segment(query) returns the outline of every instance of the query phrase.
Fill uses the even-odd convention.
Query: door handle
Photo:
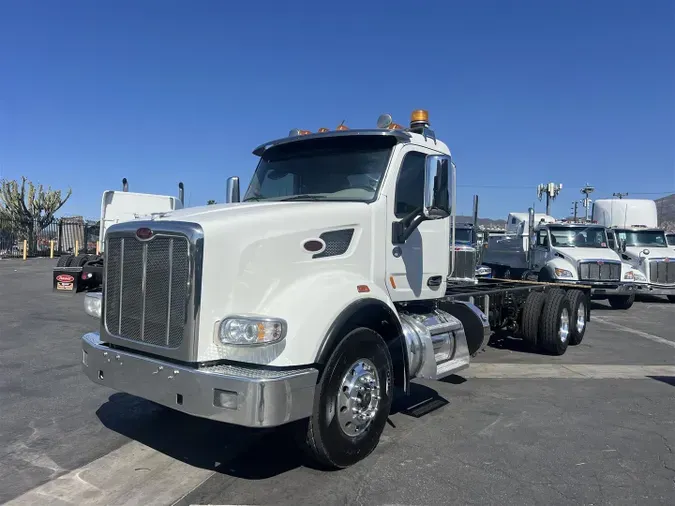
[[[427,286],[431,288],[439,287],[441,284],[442,280],[442,276],[433,276],[429,278],[427,282]]]

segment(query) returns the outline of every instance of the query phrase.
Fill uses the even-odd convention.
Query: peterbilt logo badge
[[[152,230],[150,228],[144,227],[140,227],[142,228],[137,229],[136,234],[137,238],[141,240],[147,240],[151,238],[152,238],[153,234]]]
[[[603,265],[604,263],[604,261],[598,261],[597,264],[599,265]]]
[[[664,259],[665,263],[669,263],[670,262],[670,258],[666,258]]]

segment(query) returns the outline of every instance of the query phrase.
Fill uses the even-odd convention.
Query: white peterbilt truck
[[[658,227],[658,220],[656,204],[653,200],[641,199],[599,199],[594,202],[592,214],[593,220],[608,228],[610,244],[621,256],[624,261],[630,263],[634,270],[641,273],[646,282],[635,285],[639,294],[666,296],[670,302],[675,302],[675,252],[668,245],[665,231]]]
[[[82,336],[82,368],[92,381],[195,416],[254,428],[288,426],[313,461],[330,468],[344,468],[368,456],[377,446],[391,408],[395,385],[407,393],[412,378],[440,379],[468,367],[472,358],[486,343],[493,329],[506,329],[540,349],[559,355],[582,340],[590,317],[589,287],[487,279],[472,283],[452,283],[455,205],[455,167],[448,148],[429,127],[427,112],[415,111],[408,129],[394,123],[388,114],[379,118],[376,129],[351,130],[342,125],[336,131],[292,131],[290,136],[263,144],[253,151],[260,160],[243,199],[239,199],[239,179],[228,179],[228,204],[183,209],[108,227],[103,293],[85,295],[85,311],[99,319],[99,331]]]
[[[547,282],[551,281],[573,284],[582,284],[592,286],[592,299],[607,299],[612,307],[618,309],[629,309],[634,302],[636,287],[647,280],[642,273],[634,269],[611,248],[605,227],[595,223],[577,222],[566,220],[557,220],[551,216],[543,214],[510,213],[507,220],[506,235],[502,237],[490,237],[483,261],[496,272],[498,277],[526,279]]]

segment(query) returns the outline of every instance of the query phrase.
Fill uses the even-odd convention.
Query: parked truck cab
[[[85,310],[99,319],[99,330],[82,336],[84,373],[93,381],[196,416],[249,427],[291,426],[300,444],[315,461],[332,468],[344,468],[366,457],[377,445],[390,411],[395,385],[407,393],[411,378],[439,379],[468,367],[472,356],[486,343],[493,326],[523,327],[522,334],[539,347],[559,355],[582,340],[589,314],[586,292],[520,284],[506,297],[504,287],[471,285],[475,299],[488,300],[483,311],[460,291],[447,296],[447,281],[455,257],[449,246],[455,210],[455,167],[448,147],[431,131],[426,110],[413,111],[410,127],[405,129],[383,114],[374,129],[350,130],[343,125],[333,131],[292,131],[289,136],[263,144],[253,151],[259,161],[247,190],[240,199],[238,179],[228,180],[228,204],[188,208],[108,227],[106,234],[106,262],[102,296],[86,297]],[[495,306],[503,300],[512,310]]]
[[[675,302],[675,251],[668,245],[665,231],[658,227],[656,203],[652,200],[640,199],[603,199],[595,201],[593,208],[593,219],[611,229],[611,241],[614,247],[623,260],[631,265],[634,270],[639,272],[645,282],[636,285],[638,293],[666,296],[670,302]]]

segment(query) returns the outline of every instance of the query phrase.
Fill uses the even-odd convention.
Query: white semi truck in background
[[[179,183],[178,197],[164,195],[130,192],[127,178],[122,179],[122,190],[104,190],[101,200],[99,228],[100,248],[96,253],[86,253],[86,244],[81,245],[85,253],[77,252],[59,257],[52,276],[52,290],[57,293],[64,294],[74,294],[85,289],[90,290],[101,289],[104,264],[105,233],[111,225],[150,216],[154,214],[182,209],[184,204],[184,183]]]
[[[497,272],[496,276],[510,277],[548,282],[579,284],[592,286],[592,299],[607,299],[614,309],[629,309],[635,300],[636,286],[647,281],[642,273],[633,269],[629,263],[622,261],[618,253],[610,247],[606,228],[594,223],[557,220],[550,215],[540,214],[510,213],[507,220],[507,234],[502,237],[491,237],[484,255],[483,262]],[[531,221],[535,226],[527,225]]]
[[[592,220],[608,228],[610,245],[615,248],[624,261],[630,263],[634,270],[641,273],[647,282],[636,284],[637,293],[666,296],[670,302],[675,302],[675,252],[668,246],[665,231],[658,226],[658,218],[656,204],[653,200],[641,199],[599,199],[593,203]]]
[[[431,131],[426,110],[413,111],[409,129],[393,123],[389,115],[380,116],[375,129],[351,130],[342,125],[335,131],[293,131],[289,136],[263,144],[253,151],[260,160],[242,201],[239,197],[238,178],[228,179],[228,204],[190,208],[110,226],[105,234],[105,274],[102,294],[86,293],[85,311],[99,319],[99,330],[82,336],[82,369],[92,381],[186,413],[226,423],[260,428],[288,426],[312,459],[330,468],[345,468],[367,457],[377,446],[391,409],[395,385],[407,393],[412,378],[440,379],[468,367],[472,358],[487,342],[492,330],[504,329],[551,354],[560,355],[583,338],[590,315],[590,288],[583,286],[483,279],[473,283],[448,283],[454,272],[455,167],[448,147]]]

